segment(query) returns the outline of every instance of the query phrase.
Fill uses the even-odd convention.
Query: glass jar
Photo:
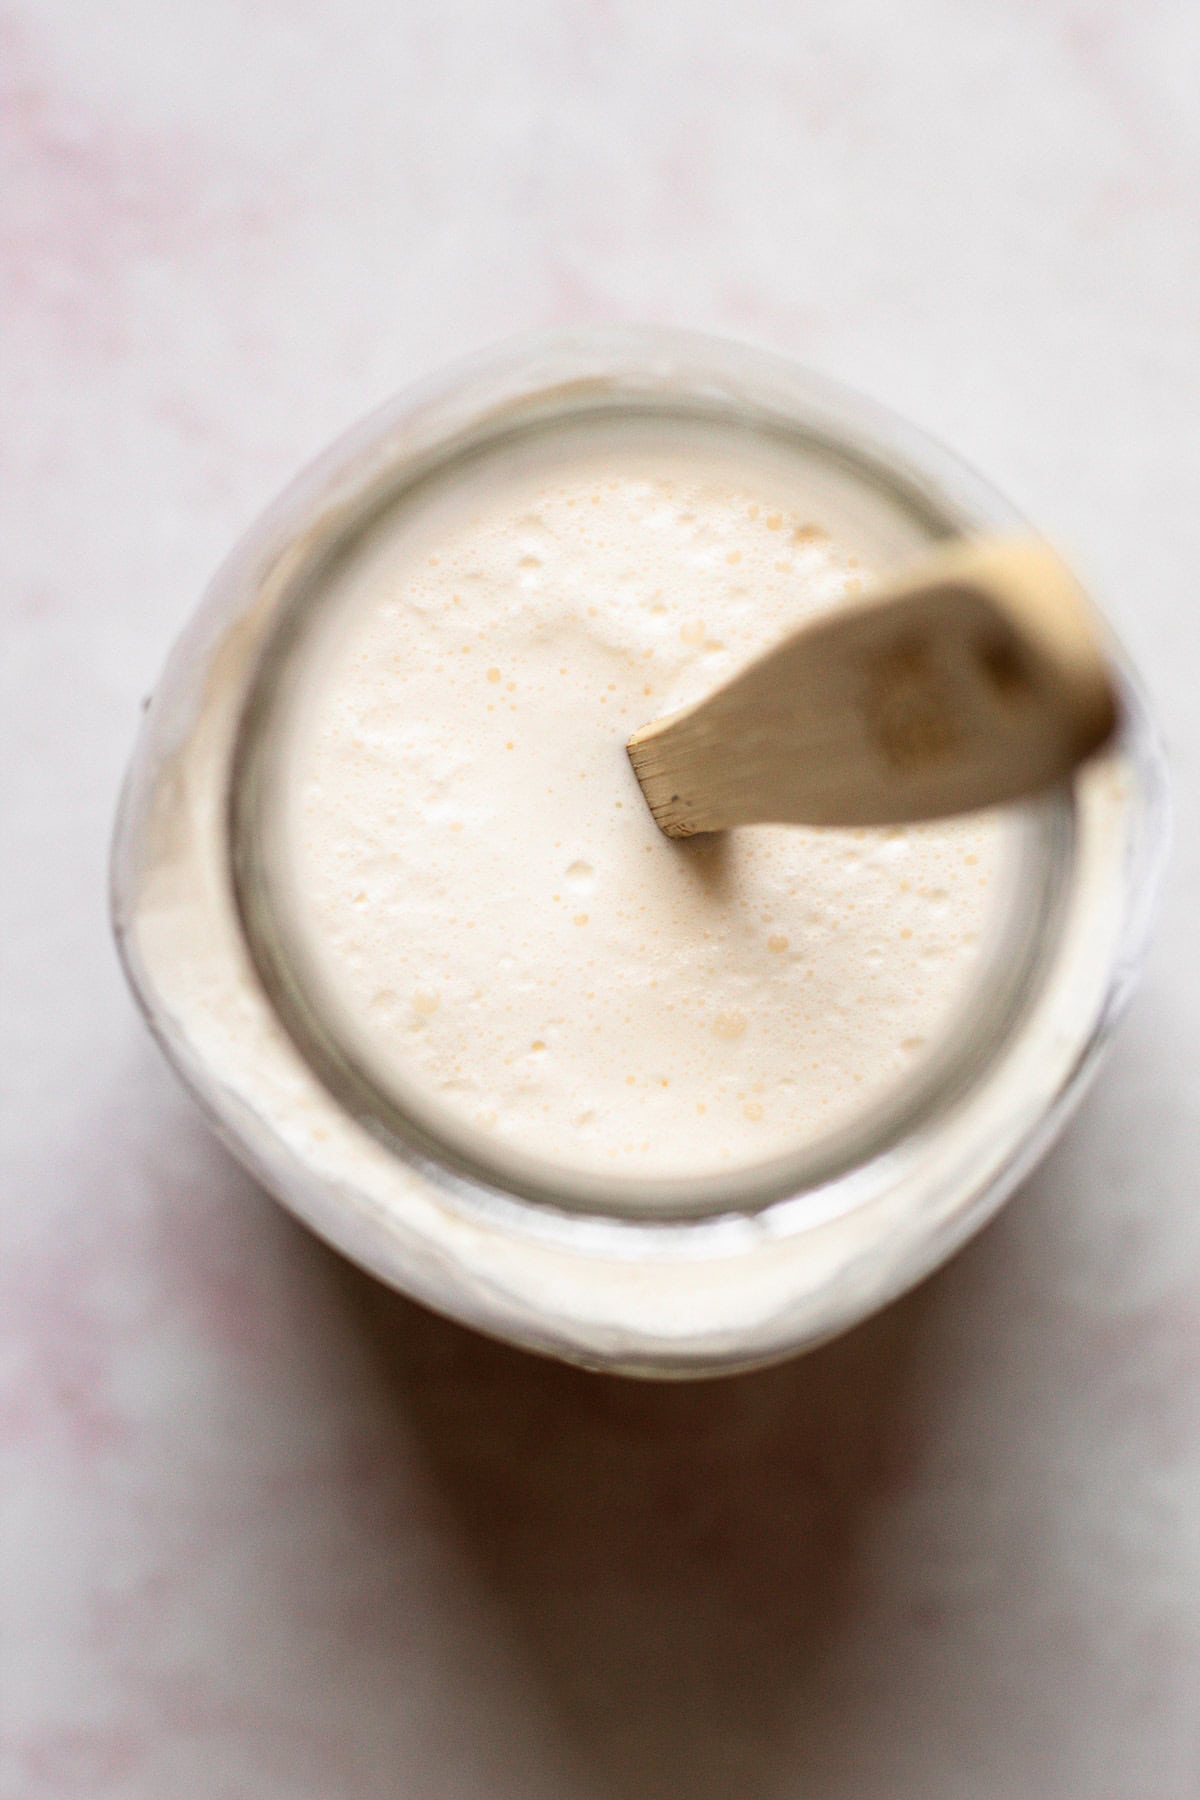
[[[289,912],[277,821],[286,702],[333,569],[368,528],[473,459],[501,456],[522,439],[640,418],[790,445],[824,483],[897,521],[896,544],[1022,527],[1013,510],[955,459],[877,407],[766,354],[688,333],[621,329],[556,336],[489,353],[407,393],[347,435],[299,477],[236,548],[173,652],[144,720],[120,808],[113,855],[113,923],[127,975],[158,1041],[236,1155],[300,1218],[370,1272],[436,1309],[495,1335],[581,1363],[646,1375],[712,1374],[764,1363],[839,1333],[923,1278],[990,1217],[1050,1143],[1080,1096],[1128,996],[1141,954],[1167,830],[1162,762],[1135,683],[1114,647],[1124,706],[1120,740],[1064,787],[1008,814],[1010,892],[1003,924],[963,1019],[913,1080],[857,1120],[783,1162],[688,1180],[604,1180],[487,1146],[409,1101],[350,1039],[308,967]]]

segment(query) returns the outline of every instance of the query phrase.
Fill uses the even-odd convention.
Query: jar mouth
[[[700,430],[713,424],[820,456],[912,519],[930,540],[1013,525],[1013,514],[952,464],[897,440],[895,422],[823,389],[796,393],[797,371],[751,352],[731,366],[729,346],[714,346],[706,367],[702,341],[665,334],[600,336],[568,342],[574,373],[513,394],[467,393],[456,418],[386,444],[338,493],[288,555],[286,579],[238,721],[226,795],[231,882],[241,929],[259,980],[292,1044],[342,1110],[417,1174],[451,1187],[459,1204],[487,1211],[516,1204],[600,1219],[664,1224],[763,1212],[787,1199],[816,1219],[854,1204],[856,1172],[883,1165],[916,1137],[935,1131],[1000,1065],[1046,985],[1066,923],[1078,830],[1077,791],[1068,785],[1009,812],[1013,889],[999,930],[965,1008],[917,1069],[845,1126],[782,1156],[712,1174],[661,1176],[599,1175],[523,1152],[508,1142],[480,1138],[407,1092],[338,1024],[338,1009],[305,944],[286,881],[278,842],[280,747],[306,638],[334,572],[377,521],[470,462],[582,421],[659,418]],[[682,380],[675,359],[684,352],[689,372]]]

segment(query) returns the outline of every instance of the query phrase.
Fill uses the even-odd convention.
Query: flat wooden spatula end
[[[956,540],[853,605],[820,616],[794,632],[703,700],[637,730],[628,741],[628,753],[650,810],[667,836],[680,837],[746,824],[770,822],[841,826],[880,825],[941,817],[1014,801],[1060,782],[1109,738],[1119,718],[1116,693],[1094,616],[1072,573],[1052,549],[1037,539]]]

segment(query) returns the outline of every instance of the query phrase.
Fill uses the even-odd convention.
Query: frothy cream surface
[[[446,1110],[461,1128],[582,1171],[666,1177],[711,1173],[798,1150],[881,1098],[943,1032],[969,990],[996,890],[1001,834],[990,819],[885,831],[824,832],[763,827],[677,844],[664,839],[646,810],[623,747],[631,729],[707,691],[808,615],[846,602],[871,575],[871,523],[845,519],[765,464],[702,451],[676,454],[635,447],[532,464],[414,527],[399,522],[342,576],[343,600],[315,658],[292,782],[291,858],[304,936],[319,977],[367,1054],[414,1098]]]

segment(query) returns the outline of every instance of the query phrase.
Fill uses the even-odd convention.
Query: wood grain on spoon
[[[634,732],[627,749],[645,797],[663,832],[678,837],[763,822],[868,827],[942,817],[1019,799],[1061,781],[1112,734],[1119,709],[1094,616],[1070,570],[1048,546],[1035,539],[956,540],[858,602],[811,620],[703,700]]]

